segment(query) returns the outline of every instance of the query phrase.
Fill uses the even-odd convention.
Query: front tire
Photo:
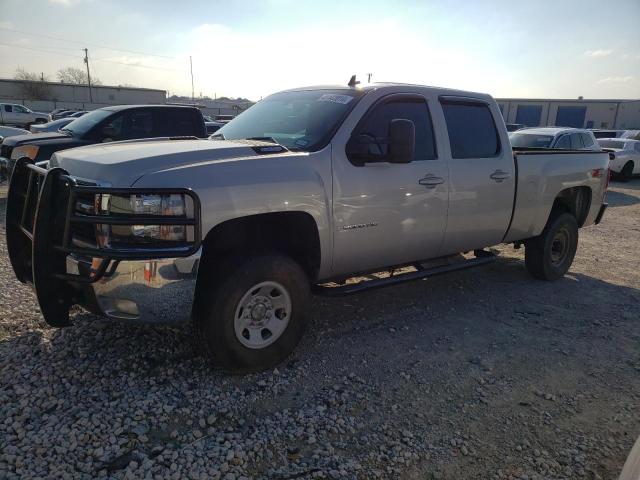
[[[200,312],[195,314],[196,330],[208,356],[216,363],[232,373],[243,373],[267,369],[275,366],[289,356],[301,339],[306,327],[310,296],[309,280],[302,268],[290,258],[283,255],[271,254],[241,259],[232,259],[224,266],[215,265],[216,272],[200,286]]]
[[[529,240],[525,244],[525,265],[529,273],[535,278],[550,281],[556,280],[564,276],[571,266],[577,250],[578,240],[578,226],[575,217],[569,213],[559,212],[553,212],[544,230],[539,236]]]
[[[633,176],[633,173],[634,165],[632,161],[628,161],[624,166],[620,173],[619,177],[621,182],[627,182],[631,180]]]

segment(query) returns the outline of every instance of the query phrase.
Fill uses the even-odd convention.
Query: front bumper
[[[8,192],[6,222],[7,248],[12,266],[18,279],[33,286],[44,318],[52,327],[69,325],[69,308],[76,304],[110,318],[144,322],[173,323],[189,320],[200,255],[200,209],[198,197],[188,189],[111,188],[74,178],[61,168],[44,169],[25,159],[19,159],[14,166]],[[183,216],[153,216],[141,214],[107,214],[89,213],[79,208],[79,203],[93,202],[95,195],[141,195],[146,194],[179,194],[191,197],[194,211]],[[167,247],[153,243],[142,246],[129,245],[118,248],[102,244],[94,237],[95,244],[87,244],[87,231],[95,233],[97,225],[150,225],[185,226],[191,233],[186,240]],[[86,234],[78,240],[76,232]]]
[[[185,323],[190,320],[201,253],[200,249],[196,254],[186,258],[158,259],[154,260],[124,261],[117,262],[108,273],[95,282],[81,286],[82,290],[82,306],[96,314],[112,319],[141,323],[170,324]],[[82,275],[90,271],[92,262],[70,255],[66,259],[66,270],[68,275]]]

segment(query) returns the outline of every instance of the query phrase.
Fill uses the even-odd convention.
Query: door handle
[[[511,177],[511,174],[503,171],[499,169],[495,171],[490,175],[490,178],[498,183],[501,183],[502,181]]]
[[[434,188],[438,185],[444,183],[444,179],[440,177],[438,177],[432,174],[427,174],[426,176],[420,179],[418,183],[428,188]]]

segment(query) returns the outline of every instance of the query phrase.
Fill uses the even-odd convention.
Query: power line
[[[14,48],[23,49],[44,53],[65,56],[84,60],[84,56],[74,55],[55,51],[55,47],[26,47],[21,45],[0,43],[0,45]],[[184,74],[183,70],[154,66],[143,65],[111,60],[107,58],[92,58],[93,61],[105,62],[123,65],[125,66],[158,70],[179,72]]]
[[[30,32],[4,27],[0,27],[0,30],[4,30],[22,34],[40,37],[70,43],[82,44],[94,47],[108,50],[117,51],[136,54],[141,55],[150,56],[169,59],[179,59],[176,57],[169,56],[163,55],[153,54],[144,52],[122,49],[114,48],[101,45],[74,40],[64,39],[38,33]]]

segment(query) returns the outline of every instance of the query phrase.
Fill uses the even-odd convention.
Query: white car
[[[29,134],[30,132],[21,128],[5,126],[0,126],[0,142],[5,138],[12,136]]]
[[[622,181],[628,181],[636,174],[640,174],[640,140],[636,140],[625,138],[608,138],[606,139],[598,139],[598,143],[602,149],[613,152],[616,156],[610,163],[610,170]]]
[[[561,127],[535,127],[518,130],[509,134],[512,147],[536,148],[555,149],[578,150],[601,150],[592,131],[584,129]]]

